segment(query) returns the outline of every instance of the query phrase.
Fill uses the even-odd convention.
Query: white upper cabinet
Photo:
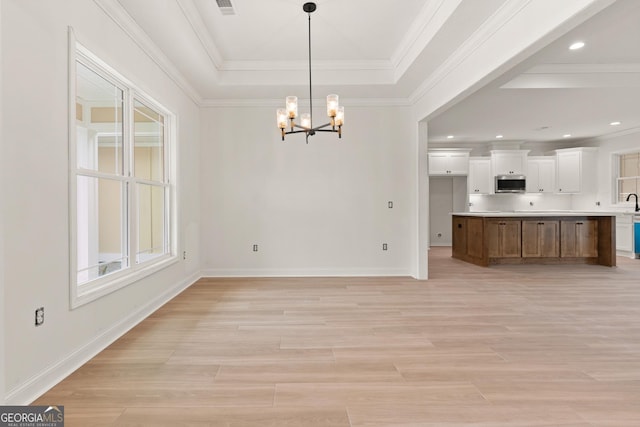
[[[491,162],[489,158],[470,158],[469,162],[468,189],[468,194],[491,194],[493,187],[493,179],[491,173]]]
[[[469,171],[469,150],[437,150],[429,151],[428,156],[428,165],[429,175],[467,175]]]
[[[573,148],[571,149],[562,149],[556,150],[556,191],[559,193],[585,193],[591,191],[596,191],[597,177],[597,161],[596,156],[597,152],[597,148]]]
[[[527,162],[526,191],[530,193],[554,193],[556,189],[556,184],[555,180],[556,172],[556,162],[555,157],[549,156],[543,157],[528,157]]]
[[[491,150],[492,176],[501,175],[527,175],[527,158],[528,150]]]

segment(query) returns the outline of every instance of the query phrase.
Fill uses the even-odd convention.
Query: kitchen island
[[[615,215],[610,214],[586,212],[544,212],[528,211],[526,212],[469,212],[452,214],[452,257],[458,259],[482,266],[497,264],[597,264],[607,266],[616,266]]]

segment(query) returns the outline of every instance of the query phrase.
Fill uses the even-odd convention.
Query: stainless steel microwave
[[[526,177],[523,175],[497,175],[495,178],[495,193],[522,193],[526,192]]]

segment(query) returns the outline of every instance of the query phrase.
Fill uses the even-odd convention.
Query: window
[[[615,161],[617,168],[616,186],[617,192],[616,203],[625,203],[629,194],[633,193],[637,194],[640,189],[640,152],[632,152],[630,153],[619,154],[615,155]]]
[[[76,45],[72,62],[72,94],[70,146],[71,177],[70,200],[71,223],[72,307],[77,306],[138,280],[176,260],[173,235],[174,189],[171,177],[173,136],[171,127],[174,120],[173,115],[134,86],[80,45]]]

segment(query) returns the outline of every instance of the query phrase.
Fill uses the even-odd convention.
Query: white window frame
[[[70,266],[70,305],[72,309],[88,303],[142,279],[177,262],[177,230],[176,141],[176,116],[163,106],[145,93],[77,41],[71,27],[69,33],[69,206]],[[78,284],[77,247],[77,176],[85,176],[98,178],[104,175],[100,172],[78,168],[76,151],[77,147],[76,116],[76,61],[81,63],[124,90],[123,121],[123,153],[125,165],[130,165],[119,181],[124,182],[126,206],[122,207],[124,218],[123,246],[127,252],[123,255],[128,259],[127,265],[121,269],[85,283]],[[162,114],[165,120],[164,127],[164,161],[165,175],[162,183],[154,182],[134,177],[132,164],[134,141],[132,116],[134,100],[138,100]],[[165,254],[137,263],[138,229],[136,184],[150,184],[163,187],[165,197],[164,230]]]
[[[631,154],[640,153],[640,149],[631,149],[623,151],[611,153],[612,178],[612,182],[611,186],[612,190],[612,205],[616,207],[635,207],[635,199],[629,202],[623,201],[619,201],[618,197],[619,195],[618,190],[618,186],[620,178],[620,157],[624,155]]]

